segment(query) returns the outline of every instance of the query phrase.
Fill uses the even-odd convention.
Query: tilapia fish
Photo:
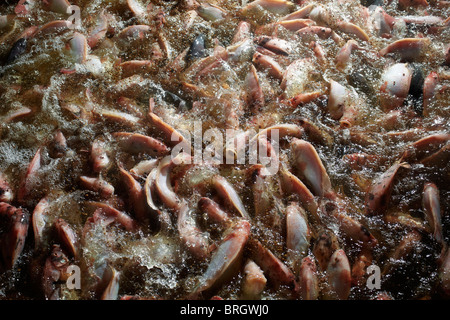
[[[143,0],[12,0],[0,2],[0,299],[129,300],[240,299],[293,300],[449,299],[450,183],[450,8],[448,1],[294,0],[191,0],[169,1]]]

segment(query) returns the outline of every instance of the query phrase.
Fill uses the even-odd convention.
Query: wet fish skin
[[[289,43],[285,40],[271,37],[263,36],[258,36],[253,39],[253,40],[256,44],[265,48],[277,54],[279,54],[284,56],[288,56],[291,50],[290,47],[291,47]]]
[[[252,114],[254,114],[260,111],[264,105],[265,101],[264,95],[262,89],[260,85],[259,80],[256,69],[253,64],[252,64],[245,80],[246,91],[247,93],[245,99],[250,107]]]
[[[186,153],[181,153],[172,159],[170,155],[163,158],[160,162],[156,172],[155,183],[155,188],[161,200],[167,207],[171,209],[176,210],[180,209],[182,201],[179,197],[174,191],[170,179],[170,173],[173,167],[185,163],[190,163],[191,159],[190,155]]]
[[[339,245],[337,236],[326,230],[323,230],[318,236],[313,247],[313,252],[314,256],[318,263],[319,270],[325,271],[326,270],[332,255],[338,248],[339,250]]]
[[[34,239],[35,250],[40,249],[41,246],[44,245],[43,240],[43,232],[46,225],[46,219],[47,211],[50,206],[49,197],[45,196],[38,202],[33,211],[31,217]]]
[[[187,53],[186,58],[187,62],[190,63],[196,59],[204,57],[206,53],[205,52],[206,48],[205,47],[205,37],[203,34],[199,34],[199,35],[195,37],[191,44]]]
[[[268,71],[268,74],[277,79],[281,80],[283,77],[283,70],[279,63],[277,62],[271,57],[267,55],[259,53],[260,52],[255,52],[255,53],[252,60],[255,65],[260,68],[264,69]]]
[[[28,230],[30,219],[29,213],[26,210],[19,207],[15,207],[7,203],[0,202],[0,214],[2,218],[6,220],[7,229],[5,231],[1,236],[0,241],[3,266],[4,270],[9,270],[15,267],[22,252],[23,251],[28,234]]]
[[[214,176],[212,183],[214,187],[218,193],[233,209],[237,211],[242,218],[249,220],[251,219],[249,214],[242,201],[239,195],[235,189],[228,180],[221,176]]]
[[[209,243],[208,234],[202,232],[198,226],[193,215],[193,211],[185,201],[180,206],[180,208],[177,213],[177,229],[180,236],[182,240],[184,245],[191,254],[197,259],[202,261],[208,258],[210,254],[210,247]]]
[[[373,181],[371,186],[367,192],[365,200],[365,214],[370,216],[373,215],[382,215],[388,207],[389,198],[395,181],[395,178],[400,168],[410,168],[409,164],[405,162],[396,162],[385,172],[380,175],[375,179]]]
[[[286,169],[282,169],[280,176],[281,189],[284,194],[288,195],[292,194],[296,194],[299,198],[301,204],[305,208],[312,214],[316,222],[321,221],[318,212],[319,205],[315,197],[305,184],[295,175]]]
[[[436,88],[440,81],[438,72],[432,71],[425,77],[423,84],[423,113],[425,116],[429,115],[429,106],[432,102],[436,92]]]
[[[262,243],[256,239],[251,238],[247,244],[247,249],[250,255],[253,260],[264,272],[268,280],[268,283],[276,289],[282,286],[287,286],[292,292],[295,296],[298,292],[298,284],[296,281],[295,275],[293,273],[280,259],[276,257],[274,253],[262,245]]]
[[[60,288],[57,287],[56,282],[66,280],[66,269],[68,268],[70,261],[59,244],[53,244],[49,255],[46,259],[44,265],[41,276],[41,288],[45,299],[52,300],[60,300]]]
[[[423,158],[445,146],[450,140],[450,134],[446,133],[437,133],[435,134],[428,135],[408,145],[404,151],[401,156],[400,161],[406,161],[410,163],[415,163],[420,162]]]
[[[26,38],[19,38],[13,45],[6,59],[5,64],[10,64],[12,63],[25,53],[27,49],[27,44],[28,42]]]
[[[105,142],[100,140],[99,138],[92,143],[90,154],[90,159],[92,163],[92,167],[93,171],[97,173],[102,171],[110,166],[111,163],[108,155],[106,151],[106,144]]]
[[[380,104],[381,108],[385,111],[389,111],[398,107],[402,105],[408,94],[410,89],[411,82],[412,76],[412,72],[407,63],[395,63],[387,68],[384,72],[381,79],[380,96]]]
[[[105,199],[109,198],[113,195],[115,190],[114,186],[103,179],[101,178],[84,176],[80,176],[79,179],[82,186],[92,191],[99,193],[100,196]]]
[[[244,247],[250,235],[250,224],[248,221],[241,219],[233,226],[232,226],[227,234],[213,254],[210,261],[207,269],[203,275],[199,284],[192,294],[192,296],[197,296],[205,292],[205,291],[213,289],[213,287],[223,281],[223,278],[228,278],[234,275],[236,266],[242,263],[242,256],[244,249]]]
[[[356,243],[359,243],[363,248],[368,249],[373,249],[378,245],[378,241],[367,228],[366,226],[357,219],[351,216],[347,213],[348,209],[347,203],[342,199],[337,198],[332,201],[328,200],[321,203],[322,209],[326,214],[334,218],[338,222],[339,228],[343,234],[351,239]]]
[[[339,300],[345,300],[349,297],[351,286],[351,271],[349,262],[346,253],[341,249],[337,249],[332,255],[329,263],[327,269],[327,275],[330,284],[332,288],[336,294]]]
[[[62,218],[59,218],[55,221],[54,226],[58,240],[63,248],[74,258],[78,258],[78,237],[76,233],[70,225]]]
[[[317,196],[322,197],[332,197],[334,193],[332,189],[331,182],[327,172],[316,150],[310,142],[295,138],[291,142],[291,146],[293,163],[296,173],[299,177],[304,177],[311,188],[312,192]]]
[[[314,257],[310,256],[305,256],[302,260],[300,268],[299,277],[299,285],[301,293],[301,299],[306,300],[318,300],[320,291],[319,286],[319,282],[317,274],[317,269]]]
[[[439,190],[435,184],[431,182],[424,183],[423,192],[423,198],[422,202],[423,204],[423,208],[425,212],[427,221],[428,221],[432,228],[433,235],[436,241],[442,245],[444,245],[444,241],[442,231],[441,212],[440,201]]]
[[[307,219],[305,210],[297,204],[291,202],[286,208],[286,246],[290,253],[289,255],[295,268],[298,263],[299,265],[300,259],[304,258],[308,251],[310,244],[311,235],[311,231]]]
[[[41,160],[42,146],[36,152],[33,158],[29,164],[27,168],[26,173],[17,192],[17,201],[20,203],[25,203],[30,199],[28,198],[33,186],[33,179],[35,179],[41,166]]]
[[[141,185],[128,171],[121,167],[120,168],[120,173],[123,183],[126,185],[130,208],[131,208],[137,220],[141,222],[152,222],[153,215],[152,210],[147,203],[147,199],[144,188]],[[150,226],[154,229],[155,227],[154,225]]]
[[[266,286],[267,280],[263,272],[259,266],[255,262],[250,259],[249,258],[244,267],[244,278],[242,286],[242,295],[244,299],[259,299],[262,292]]]
[[[225,226],[230,224],[231,220],[228,213],[220,208],[219,204],[213,200],[207,197],[203,197],[198,201],[198,205],[199,209],[206,213],[213,223],[217,223],[220,225]]]
[[[98,293],[100,300],[117,300],[120,287],[120,279],[123,274],[112,267],[110,265],[105,271],[102,279],[100,283],[96,289]]]

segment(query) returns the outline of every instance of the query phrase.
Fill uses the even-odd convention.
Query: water
[[[209,21],[196,17],[190,29],[183,28],[187,9],[174,2],[150,2],[153,14],[137,20],[127,8],[126,1],[76,1],[81,10],[82,23],[79,31],[86,36],[95,27],[98,16],[105,8],[109,25],[106,35],[95,48],[89,48],[92,65],[74,65],[65,49],[73,30],[29,39],[26,52],[11,64],[0,66],[1,117],[23,106],[33,109],[32,115],[1,125],[0,146],[0,169],[7,177],[16,193],[37,148],[43,147],[42,163],[26,208],[31,213],[34,205],[46,194],[55,195],[53,216],[67,219],[81,238],[85,220],[94,213],[84,208],[85,200],[99,200],[97,194],[79,188],[79,175],[97,176],[92,170],[89,153],[92,142],[97,136],[105,139],[112,166],[99,175],[116,187],[116,197],[109,202],[134,217],[118,173],[118,163],[129,169],[149,155],[142,154],[128,155],[115,143],[111,133],[118,131],[135,131],[165,140],[164,135],[144,119],[137,127],[107,122],[94,114],[103,109],[127,112],[117,103],[120,97],[132,98],[141,114],[147,114],[149,97],[155,99],[155,112],[167,123],[180,130],[192,130],[196,121],[203,121],[203,131],[209,128],[255,130],[279,123],[300,123],[304,117],[319,128],[318,132],[307,132],[304,137],[314,145],[326,169],[334,188],[352,205],[351,216],[361,221],[381,242],[374,252],[374,263],[383,266],[389,261],[389,254],[396,248],[409,227],[388,223],[381,217],[363,216],[366,189],[372,180],[387,170],[410,143],[428,135],[450,131],[449,113],[448,66],[443,65],[443,49],[450,41],[449,28],[440,30],[421,25],[397,24],[390,37],[379,37],[356,1],[321,1],[321,6],[330,12],[327,23],[344,41],[338,44],[332,39],[311,38],[325,51],[326,59],[322,64],[310,48],[311,39],[301,39],[293,33],[272,25],[281,15],[258,8],[242,15],[240,1],[213,1],[228,12],[228,17],[219,21]],[[119,295],[138,295],[156,298],[181,298],[190,293],[207,267],[208,261],[194,261],[179,243],[176,232],[155,235],[146,232],[131,234],[116,226],[110,226],[92,234],[76,263],[83,267],[86,286],[79,292],[63,291],[63,297],[70,299],[93,297],[94,285],[107,263],[123,272]],[[230,46],[237,26],[242,19],[251,23],[253,35],[266,34],[288,40],[292,48],[289,56],[275,56],[283,70],[298,59],[309,58],[313,68],[294,84],[305,91],[322,91],[323,97],[292,108],[281,96],[280,80],[272,77],[264,70],[257,71],[265,102],[261,113],[253,114],[243,102],[245,78],[251,64],[251,49],[237,59],[223,59],[208,72],[191,66],[175,73],[172,61],[189,47],[192,40],[199,34],[205,35],[206,55],[211,56]],[[425,77],[433,70],[443,75],[433,100],[423,115],[417,112],[415,98],[410,94],[400,109],[413,114],[400,119],[393,130],[380,120],[385,114],[379,103],[382,72],[386,67],[399,61],[396,54],[378,58],[378,51],[399,38],[427,36],[431,44],[415,60]],[[440,249],[426,233],[419,249],[404,258],[385,280],[382,288],[398,299],[440,297],[437,281],[437,259]],[[431,180],[440,187],[442,213],[449,210],[449,168],[447,163],[432,167],[415,166],[400,174],[394,185],[387,215],[402,212],[422,222],[421,193],[423,183]],[[232,182],[251,215],[254,209],[248,166],[192,167],[175,171],[178,180],[174,182],[176,190],[194,206],[201,196],[216,196],[206,181],[219,172]],[[1,276],[0,297],[41,298],[39,284],[31,284],[29,268],[37,261],[31,232],[19,264],[22,271],[13,270],[14,277]],[[343,130],[327,111],[328,79],[353,88],[360,99],[359,116],[352,127]],[[281,215],[277,226],[257,219],[252,224],[254,234],[282,260],[286,260],[282,210],[287,201],[295,198],[281,198],[276,182],[271,181],[270,189],[277,205],[272,204],[270,215]],[[5,59],[17,36],[28,27],[67,17],[46,11],[38,3],[27,18],[19,19],[15,28],[0,30],[0,59]],[[334,60],[342,45],[353,36],[336,29],[338,20],[350,21],[360,26],[370,37],[369,43],[358,40],[362,50],[353,50],[348,68],[339,71]],[[342,159],[343,155],[361,152],[381,157],[378,164],[353,171]],[[152,68],[124,80],[117,64],[129,60],[152,60]],[[61,158],[53,158],[46,151],[56,129],[61,129],[67,140],[69,151]],[[132,24],[147,24],[155,30],[137,39],[118,39],[119,32]],[[332,223],[326,227],[336,232],[352,264],[359,252],[361,246],[352,242]],[[425,9],[399,9],[397,0],[384,7],[390,16],[424,15]],[[218,293],[224,298],[238,298],[240,290],[239,274]],[[220,244],[222,233],[204,221],[198,211],[198,225],[210,232],[213,242]],[[350,298],[367,300],[375,294],[361,287],[354,287]],[[439,8],[433,3],[426,12],[444,19],[450,15],[450,8]],[[275,292],[268,286],[262,295],[266,299],[285,299],[285,291]],[[281,143],[281,153],[289,159],[289,138]],[[449,240],[449,218],[443,217],[444,239]],[[10,14],[14,7],[1,5],[0,14]],[[157,12],[164,12],[165,23],[162,30],[157,29],[161,20]],[[62,69],[75,69],[75,73],[63,73]],[[174,222],[176,214],[169,212]]]

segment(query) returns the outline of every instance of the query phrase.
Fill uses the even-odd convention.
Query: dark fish
[[[182,109],[190,109],[190,107],[186,101],[179,96],[173,93],[168,91],[164,91],[164,99],[169,103],[174,104],[177,108]]]
[[[199,34],[193,41],[186,56],[186,60],[189,64],[190,63],[197,59],[205,56],[205,38],[203,34]]]
[[[407,66],[412,70],[412,75],[409,93],[412,96],[414,109],[419,115],[422,115],[423,109],[423,103],[422,105],[423,98],[423,94],[424,80],[425,80],[424,76],[423,71],[420,65],[416,63],[411,63]]]
[[[13,45],[8,55],[5,63],[6,65],[12,63],[24,53],[25,53],[27,46],[27,39],[25,38],[19,38]]]
[[[360,2],[363,6],[367,7],[374,6],[383,6],[384,2],[383,0],[361,0]]]

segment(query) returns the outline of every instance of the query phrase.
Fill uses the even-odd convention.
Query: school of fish
[[[0,5],[0,299],[99,300],[160,299],[301,300],[334,299],[371,300],[448,299],[450,295],[450,23],[450,1],[441,0],[5,0]],[[202,132],[235,133],[227,142],[222,161],[192,162],[197,146],[205,153],[212,145],[191,143],[198,123]],[[255,140],[278,171],[267,175],[267,163],[225,162],[225,155],[234,159]],[[174,155],[180,144],[186,148]]]

